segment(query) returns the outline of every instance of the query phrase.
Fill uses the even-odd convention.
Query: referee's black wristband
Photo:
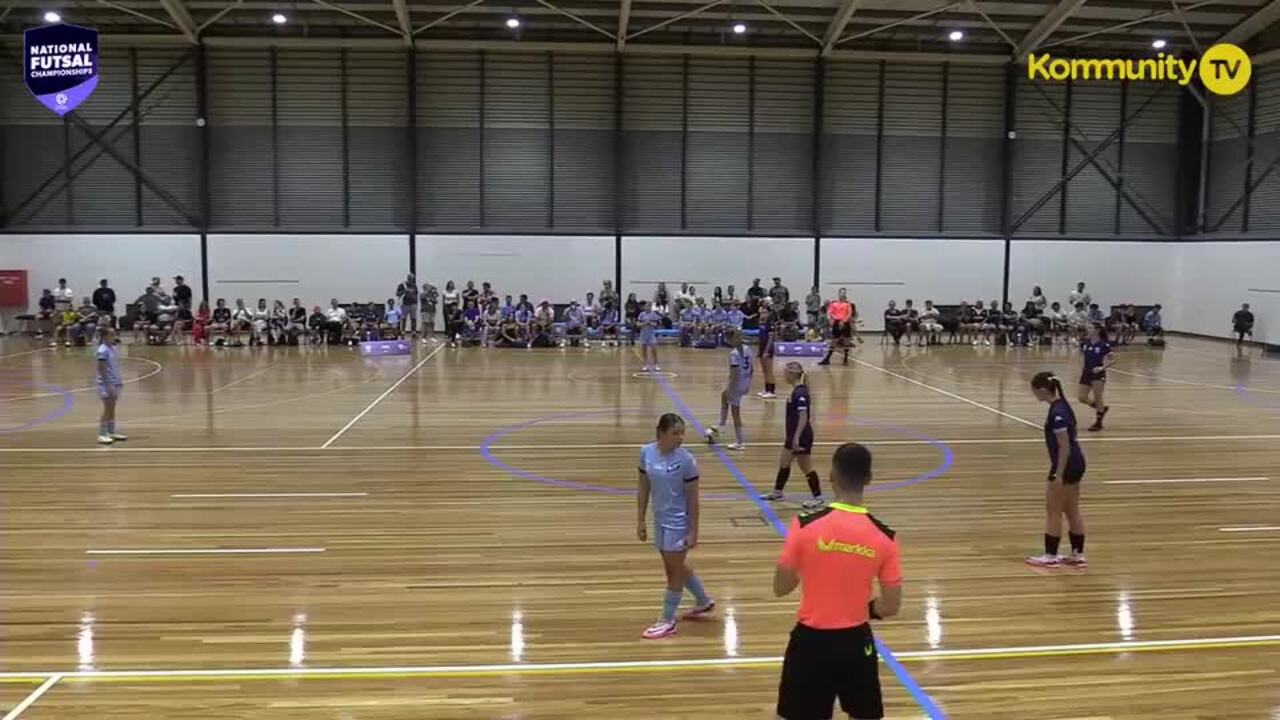
[[[869,602],[868,611],[871,619],[878,620],[883,619],[882,616],[877,613],[875,607],[875,600]]]

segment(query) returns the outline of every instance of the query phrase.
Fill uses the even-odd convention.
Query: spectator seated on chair
[[[802,336],[800,322],[800,313],[798,301],[790,301],[782,304],[778,314],[778,338],[783,341],[792,342],[799,340]],[[776,285],[774,289],[786,293],[786,288],[781,283],[779,278],[774,278]]]
[[[620,317],[617,308],[612,301],[607,301],[603,307],[600,320],[601,337],[604,345],[607,347],[611,345],[615,347],[619,345]]]
[[[223,346],[227,341],[227,336],[231,331],[232,311],[227,307],[225,299],[218,298],[216,302],[216,306],[211,315],[211,321],[208,329],[210,342],[217,346]]]
[[[1078,341],[1082,341],[1087,335],[1091,322],[1088,312],[1083,303],[1077,303],[1073,312],[1069,313],[1067,321],[1069,330],[1073,340]]]
[[[1149,335],[1148,340],[1148,345],[1159,346],[1163,346],[1164,342],[1162,312],[1162,306],[1157,303],[1152,309],[1147,312],[1142,321],[1142,329]]]
[[[532,345],[536,347],[551,347],[555,345],[555,313],[548,300],[543,299],[534,312],[532,323],[531,338]]]
[[[287,313],[288,322],[285,326],[285,334],[286,342],[290,345],[297,345],[301,337],[307,333],[307,312],[300,299],[295,297]]]
[[[904,304],[902,315],[904,332],[906,339],[906,345],[911,346],[918,340],[919,344],[923,345],[923,340],[918,338],[920,326],[919,317],[919,311],[914,305],[913,299],[907,299]]]
[[[1067,314],[1063,311],[1060,303],[1055,301],[1051,305],[1045,316],[1046,328],[1045,332],[1051,339],[1051,341],[1056,342],[1060,340],[1065,340],[1070,327]]]
[[[172,321],[169,325],[169,331],[166,337],[168,342],[172,344],[178,344],[183,332],[189,332],[194,333],[194,326],[195,318],[185,300],[179,304]]]
[[[1012,345],[1016,333],[1025,345],[1026,341],[1025,329],[1022,328],[1022,315],[1014,309],[1012,302],[1005,302],[1001,323],[1001,328],[1004,334],[1005,345]]]
[[[564,314],[564,334],[560,341],[560,346],[565,347],[570,344],[574,347],[578,347],[584,338],[586,329],[586,318],[584,310],[574,298],[570,303]]]
[[[1251,310],[1249,303],[1243,303],[1241,309],[1235,312],[1232,319],[1233,333],[1237,338],[1236,343],[1237,347],[1241,347],[1246,336],[1252,338],[1255,322],[1255,318]]]
[[[459,342],[464,346],[476,346],[482,344],[484,332],[484,321],[476,299],[467,299],[462,314]]]
[[[940,334],[943,330],[940,311],[936,309],[932,300],[925,300],[925,307],[919,315],[919,322],[921,341],[921,345],[927,345],[941,342]]]
[[[336,298],[331,300],[329,309],[325,313],[325,321],[322,326],[326,342],[330,344],[337,344],[341,342],[348,326],[348,315],[346,310],[340,306]]]
[[[72,338],[74,345],[83,346],[89,343],[94,337],[98,326],[100,313],[90,299],[85,297],[78,311],[80,319],[79,326],[72,331]]]
[[[251,325],[249,345],[251,346],[267,344],[268,333],[270,326],[270,311],[266,298],[260,298],[255,308],[250,312]]]
[[[899,345],[902,337],[905,331],[905,323],[903,314],[901,310],[897,308],[896,301],[890,300],[887,308],[883,313],[885,337],[891,337],[895,345]]]
[[[1028,345],[1038,345],[1046,327],[1046,321],[1038,304],[1029,299],[1024,306],[1021,316],[1021,323],[1025,326],[1028,337]]]
[[[496,297],[491,297],[486,305],[486,309],[482,315],[483,328],[482,337],[482,345],[487,348],[497,344],[502,334],[503,325],[505,321],[502,307]]]
[[[403,318],[403,312],[400,308],[396,307],[395,299],[389,298],[386,302],[386,309],[380,325],[380,330],[382,335],[387,338],[395,338],[399,336],[399,331]]]
[[[231,315],[229,330],[230,339],[229,346],[236,347],[242,347],[241,333],[252,333],[253,325],[252,314],[245,305],[243,299],[236,299],[234,308]]]
[[[326,338],[328,318],[319,305],[313,307],[313,312],[307,317],[307,330],[311,344],[316,345],[323,344]]]
[[[202,300],[194,316],[192,328],[192,341],[196,346],[207,344],[209,337],[209,327],[212,322],[212,315],[207,301]]]
[[[81,319],[77,310],[72,307],[68,306],[64,309],[55,313],[57,323],[53,330],[51,346],[58,346],[60,337],[67,348],[73,345],[72,333],[79,325]]]

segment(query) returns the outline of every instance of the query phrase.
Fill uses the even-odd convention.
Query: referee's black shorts
[[[785,720],[830,720],[833,716],[833,707],[838,698],[842,711],[857,720],[876,720],[883,717],[884,713],[878,671],[878,655],[869,623],[840,630],[818,630],[798,623],[793,631],[785,654],[776,713]]]

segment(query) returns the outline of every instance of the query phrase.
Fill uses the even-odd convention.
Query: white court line
[[[250,379],[258,376],[275,367],[276,363],[272,363],[266,367],[260,369],[236,380],[232,381],[208,391],[208,394],[212,395],[240,384]]]
[[[893,377],[976,407],[1034,428],[1041,429],[1041,425],[951,392],[908,377],[873,364],[856,358],[850,358],[856,363]]]
[[[0,360],[29,355],[41,352],[51,351],[56,348],[50,347],[43,347],[35,349],[6,355],[0,355]]]
[[[9,712],[3,716],[2,720],[15,720],[64,677],[60,674],[56,674],[47,678],[44,683],[29,695]]]
[[[422,366],[444,348],[444,343],[429,353],[370,404],[323,444],[319,449],[327,449],[347,431],[411,376]]]
[[[87,386],[59,392],[47,392],[9,398],[2,398],[3,402],[11,402],[23,400],[39,399],[49,397],[57,397],[67,394],[73,394],[96,390],[96,386]],[[147,358],[120,356],[120,361],[129,360],[148,363],[156,367],[152,371],[143,375],[125,380],[120,384],[125,385],[136,383],[149,378],[163,371],[164,367],[161,363]]]
[[[123,447],[108,448],[92,447],[49,448],[0,448],[0,453],[109,453],[113,455],[132,453],[262,452],[306,452],[315,450],[315,446],[245,446]],[[1266,440],[1280,440],[1280,434],[1259,434],[1253,435],[1122,436],[1091,436],[1078,438],[1081,443],[1179,442],[1200,441],[1236,442]],[[921,440],[867,440],[868,445],[894,446],[929,445],[935,442],[951,445],[1041,444],[1042,438],[996,438]],[[490,447],[495,450],[542,450],[633,449],[638,446],[637,442],[624,443],[570,444],[495,444]],[[383,445],[330,447],[330,451],[364,452],[369,451],[468,451],[480,448],[476,445]],[[781,442],[755,442],[751,447],[781,447]],[[843,441],[818,441],[815,446],[839,446]]]
[[[730,657],[695,659],[491,664],[485,665],[385,666],[373,667],[279,668],[79,671],[56,674],[35,671],[21,672],[0,672],[0,680],[33,680],[54,677],[67,680],[80,679],[86,680],[120,678],[143,680],[153,678],[283,677],[385,675],[411,675],[424,676],[487,673],[522,673],[694,668],[709,667],[773,666],[781,663],[782,656]],[[911,651],[895,653],[897,659],[917,661],[952,658],[990,659],[1013,658],[1031,655],[1059,655],[1136,652],[1166,649],[1187,649],[1280,644],[1280,634],[1230,637],[1027,646]]]
[[[205,555],[228,554],[240,555],[247,554],[289,554],[322,553],[326,552],[326,548],[219,548],[217,549],[120,549],[86,550],[85,555],[129,555],[133,556],[148,555]]]
[[[1266,481],[1271,478],[1264,476],[1256,477],[1201,478],[1180,478],[1133,480],[1116,480],[1104,481],[1104,484],[1130,485],[1149,484],[1169,484],[1202,483],[1244,482],[1259,481]]]
[[[332,498],[365,497],[369,494],[365,492],[300,492],[294,493],[282,492],[280,493],[212,493],[190,494],[170,494],[171,498],[193,499],[202,498]]]
[[[1221,532],[1237,533],[1242,532],[1271,532],[1280,531],[1280,526],[1260,526],[1228,527],[1224,527],[1217,529]]]

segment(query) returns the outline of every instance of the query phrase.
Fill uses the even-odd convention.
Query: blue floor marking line
[[[876,644],[881,657],[918,704],[931,720],[947,720],[945,714],[898,660],[889,647],[877,638]],[[717,456],[759,508],[779,535],[786,537],[786,528],[776,513],[722,449],[717,446],[712,448]],[[658,383],[672,403],[701,436],[705,428],[698,420],[695,412],[686,404],[666,378],[653,374],[653,379]]]

